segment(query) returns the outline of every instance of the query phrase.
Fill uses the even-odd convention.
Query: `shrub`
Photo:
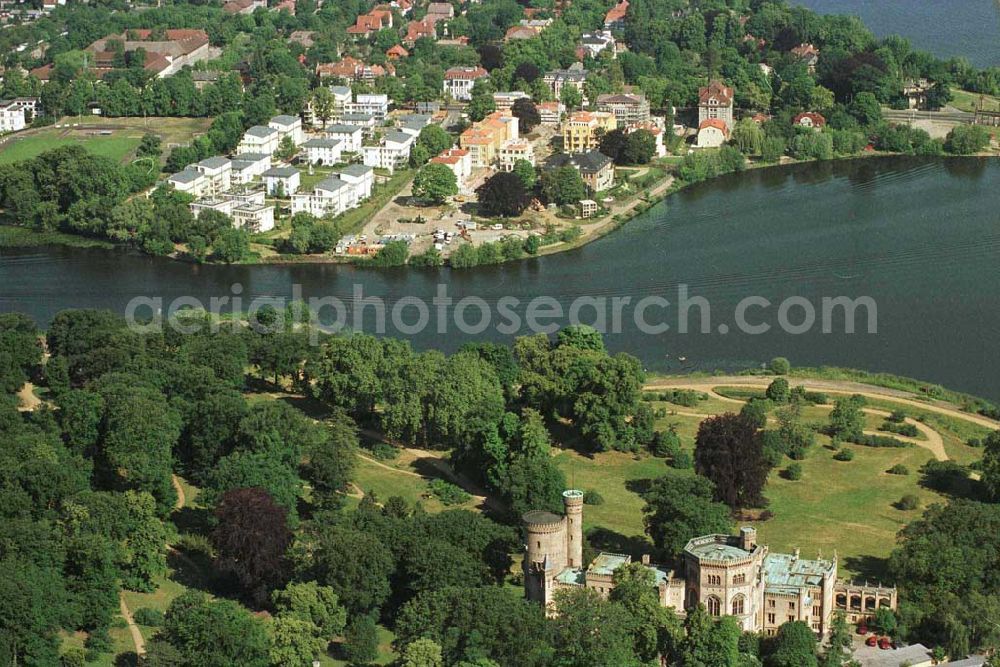
[[[829,397],[824,393],[820,392],[806,391],[802,394],[806,402],[818,405],[829,404]]]
[[[779,377],[770,383],[765,394],[767,398],[777,403],[785,403],[789,401],[791,394],[789,383],[785,378]]]
[[[648,445],[648,449],[653,456],[664,458],[671,457],[675,457],[680,450],[680,439],[674,427],[670,426],[666,431],[655,431]]]
[[[790,481],[797,481],[801,479],[803,474],[801,463],[791,463],[784,471],[783,476]]]
[[[966,441],[966,445],[973,448],[982,448],[982,440],[978,438],[970,438]]]
[[[886,419],[887,421],[895,423],[903,423],[906,417],[906,413],[901,410],[897,409],[892,411],[890,415]]]
[[[783,357],[775,357],[769,362],[768,367],[770,371],[776,375],[785,375],[789,373],[792,368],[788,359]]]
[[[919,506],[919,500],[917,496],[912,494],[905,494],[896,504],[897,509],[905,511],[911,511],[917,509]]]
[[[915,424],[897,422],[887,419],[883,424],[880,429],[881,430],[909,437],[916,437],[920,434]]]
[[[393,460],[399,456],[399,449],[390,444],[383,442],[377,442],[370,446],[369,451],[373,457],[381,461]]]
[[[684,450],[680,450],[672,457],[671,466],[676,469],[684,470],[693,468],[693,455],[688,451]]]
[[[585,505],[602,505],[604,502],[603,496],[595,490],[590,489],[584,492],[583,501]]]
[[[834,454],[833,459],[840,461],[852,461],[854,458],[854,453],[851,449],[843,448]]]
[[[704,393],[688,389],[676,389],[667,391],[661,392],[659,396],[659,400],[672,403],[686,407],[696,407],[699,402],[704,401],[708,399],[708,395]]]
[[[86,660],[86,652],[81,647],[69,647],[60,657],[60,667],[84,667]]]
[[[456,505],[464,503],[471,499],[471,495],[461,488],[451,483],[441,479],[433,479],[428,485],[430,494],[435,497],[447,506]]]
[[[902,464],[896,464],[887,471],[890,474],[896,475],[905,476],[910,474],[908,467]]]
[[[910,447],[911,444],[889,436],[871,435],[863,434],[850,440],[857,444],[869,447],[880,448],[903,448]]]
[[[751,421],[757,429],[763,428],[767,422],[767,411],[770,406],[769,401],[758,399],[752,399],[744,404],[741,409],[740,414]]]
[[[160,610],[147,607],[142,607],[137,610],[134,615],[134,619],[137,624],[152,627],[159,627],[163,624],[164,618],[164,613]]]

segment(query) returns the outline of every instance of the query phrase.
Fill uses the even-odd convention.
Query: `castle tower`
[[[547,605],[551,602],[551,579],[567,566],[567,553],[566,519],[551,512],[536,510],[523,514],[524,536],[526,549],[523,564],[526,598]]]
[[[582,529],[583,491],[571,489],[563,492],[563,498],[566,520],[566,546],[567,566],[577,568],[584,567],[583,560],[583,534]]]

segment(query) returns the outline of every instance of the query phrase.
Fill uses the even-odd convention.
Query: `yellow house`
[[[461,148],[469,151],[473,168],[484,168],[492,166],[496,160],[501,147],[507,143],[516,141],[519,137],[518,124],[518,119],[508,112],[502,112],[498,111],[491,114],[465,131],[460,135],[459,142]]]
[[[581,111],[573,114],[565,120],[562,127],[563,145],[563,151],[570,153],[585,152],[599,147],[600,136],[617,128],[617,120],[613,113],[605,112],[595,112]]]

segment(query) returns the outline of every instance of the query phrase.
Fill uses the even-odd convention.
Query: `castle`
[[[838,559],[803,559],[797,548],[793,554],[771,553],[767,546],[758,543],[756,529],[744,526],[737,535],[708,535],[690,539],[683,552],[682,565],[676,572],[652,563],[646,555],[641,562],[653,572],[661,606],[674,608],[679,614],[702,603],[712,616],[730,615],[736,618],[743,630],[774,635],[783,623],[795,621],[805,622],[821,637],[828,634],[834,611],[842,611],[851,623],[870,620],[878,607],[897,608],[897,590],[891,587],[848,582],[837,579]],[[530,511],[523,516],[526,551],[523,566],[526,599],[542,603],[552,611],[555,590],[585,585],[606,598],[614,587],[613,578],[614,571],[631,562],[631,556],[601,552],[590,564],[583,564],[583,491],[569,489],[563,493],[565,514],[561,516],[547,511]]]

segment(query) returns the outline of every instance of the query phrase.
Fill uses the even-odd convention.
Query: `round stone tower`
[[[525,592],[527,599],[548,604],[550,595],[548,580],[563,570],[567,564],[566,543],[566,518],[547,511],[536,510],[527,512],[522,518],[524,526],[526,549],[523,565],[525,584]]]
[[[566,519],[566,542],[567,566],[577,568],[584,567],[583,556],[582,517],[584,492],[572,489],[562,492]]]

